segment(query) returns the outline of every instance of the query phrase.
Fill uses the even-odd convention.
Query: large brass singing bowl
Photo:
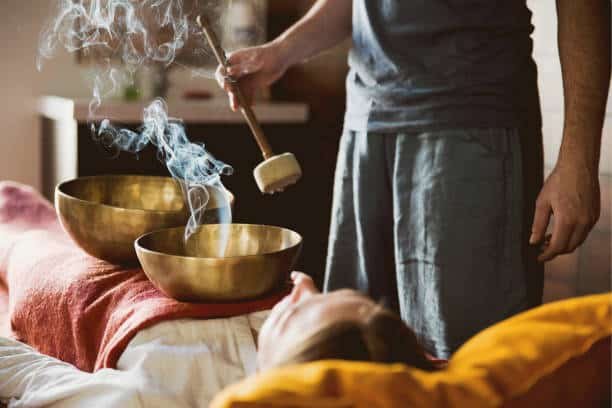
[[[185,228],[175,228],[152,232],[139,238],[135,243],[136,251],[143,270],[155,286],[167,295],[180,301],[192,302],[213,301],[232,301],[255,298],[280,287],[286,282],[301,249],[302,237],[297,233],[284,228],[259,225],[237,224],[211,224],[201,226],[185,241],[184,236]]]
[[[97,258],[118,264],[136,262],[137,258],[134,248],[134,241],[140,236],[154,230],[185,225],[189,217],[180,185],[173,178],[165,177],[127,175],[102,176],[84,177],[64,182],[58,185],[55,192],[55,205],[62,227],[84,251]],[[211,195],[211,200],[204,215],[205,222],[220,222],[215,217],[222,203],[227,201],[220,198],[221,190],[214,188],[215,193]]]

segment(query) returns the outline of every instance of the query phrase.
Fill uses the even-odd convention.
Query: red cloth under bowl
[[[189,304],[179,302],[167,297],[153,286],[140,268],[127,269],[98,260],[88,255],[75,245],[60,227],[53,206],[30,187],[8,182],[0,182],[0,291],[8,289],[8,310],[13,336],[42,352],[73,364],[86,372],[108,367],[114,368],[122,352],[132,338],[141,330],[164,320],[187,318],[216,318],[234,316],[271,308],[284,294],[276,294],[263,299],[236,303]]]

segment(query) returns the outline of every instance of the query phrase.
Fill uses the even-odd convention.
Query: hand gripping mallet
[[[232,91],[236,97],[239,105],[240,110],[248,124],[253,135],[263,155],[264,161],[255,168],[253,174],[259,189],[264,193],[273,193],[284,190],[287,187],[295,183],[301,178],[302,174],[301,168],[295,156],[291,153],[286,153],[279,155],[274,154],[252,109],[247,103],[240,89],[238,82],[234,82],[232,86]],[[212,49],[219,64],[227,69],[229,65],[226,55],[216,35],[204,17],[198,15],[197,22],[203,31]]]

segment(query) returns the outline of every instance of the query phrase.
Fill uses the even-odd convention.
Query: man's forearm
[[[610,80],[610,0],[557,0],[559,53],[562,68],[565,104],[565,117],[563,141],[559,155],[559,162],[562,163],[568,160],[585,167],[595,175],[598,167],[602,128]]]
[[[290,65],[304,61],[340,43],[351,35],[352,21],[352,0],[318,0],[312,7],[305,16],[277,38],[274,42],[280,45],[287,52],[286,56],[290,61]]]

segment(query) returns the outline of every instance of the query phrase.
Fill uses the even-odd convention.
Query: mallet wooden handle
[[[240,89],[239,83],[235,82],[232,87],[232,91],[236,97],[242,113],[261,151],[263,156],[266,160],[273,156],[273,152],[255,115],[254,112],[245,99]],[[197,16],[197,23],[202,29],[212,49],[219,64],[227,69],[229,65],[225,52],[221,46],[219,40],[206,19],[201,16]]]

